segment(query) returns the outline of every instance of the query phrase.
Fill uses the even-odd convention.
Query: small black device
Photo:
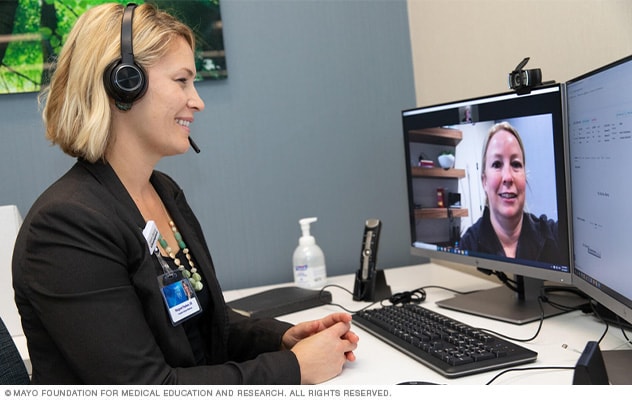
[[[594,341],[589,341],[586,346],[576,364],[573,377],[573,385],[610,385],[608,375],[602,354],[600,350],[598,342]]]
[[[378,219],[367,219],[365,223],[360,259],[360,267],[356,274],[353,297],[354,300],[362,300],[371,301],[382,300],[391,296],[390,288],[386,284],[384,272],[377,269],[377,256],[381,227],[381,221]]]
[[[369,279],[370,271],[374,271],[376,267],[377,254],[381,225],[381,221],[378,219],[368,219],[365,223],[361,256],[361,279],[365,280]]]
[[[520,94],[530,92],[531,89],[542,84],[542,76],[541,69],[523,69],[528,62],[530,58],[526,57],[519,63],[513,71],[509,73],[508,80],[509,87]]]
[[[129,3],[125,8],[122,20],[121,31],[121,57],[110,64],[106,69],[103,76],[104,86],[109,96],[114,99],[116,105],[120,110],[125,111],[131,109],[132,103],[142,97],[145,93],[147,89],[147,85],[146,74],[142,67],[136,63],[134,59],[132,37],[132,24],[134,11],[137,5],[133,3]]]

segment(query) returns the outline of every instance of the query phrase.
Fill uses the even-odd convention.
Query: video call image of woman
[[[550,219],[544,214],[538,216],[525,210],[526,197],[528,185],[527,178],[527,157],[521,136],[515,128],[506,121],[494,125],[489,131],[482,152],[481,184],[485,195],[485,204],[483,215],[471,226],[467,229],[460,239],[459,248],[473,252],[490,254],[497,256],[555,263],[566,263],[559,241],[557,221]]]

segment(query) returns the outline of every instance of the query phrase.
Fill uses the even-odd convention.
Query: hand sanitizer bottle
[[[326,270],[324,254],[320,247],[316,244],[315,239],[310,233],[310,223],[317,221],[316,217],[299,219],[302,235],[299,239],[299,244],[293,254],[293,265],[294,281],[297,286],[305,288],[320,288],[324,286],[326,282]]]

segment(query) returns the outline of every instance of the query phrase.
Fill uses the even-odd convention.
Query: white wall
[[[408,0],[409,25],[417,107],[509,91],[507,76],[524,57],[531,57],[525,68],[541,68],[544,81],[564,82],[604,65],[632,54],[632,1],[626,0]],[[449,263],[452,267],[462,269],[457,263]],[[463,272],[471,272],[471,268],[464,268]]]
[[[628,0],[408,0],[409,18],[417,103],[420,106],[508,91],[507,76],[524,57],[531,57],[526,68],[541,68],[544,81],[552,80],[563,82],[632,53],[632,2]]]

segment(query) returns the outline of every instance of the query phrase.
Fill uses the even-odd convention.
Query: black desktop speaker
[[[147,89],[146,74],[142,67],[135,63],[134,59],[132,39],[132,24],[134,11],[137,5],[133,3],[129,3],[125,8],[122,21],[121,32],[121,58],[114,61],[106,68],[103,77],[104,84],[106,91],[110,97],[114,99],[117,107],[125,112],[130,109],[133,103],[144,95]]]
[[[593,341],[589,341],[577,362],[574,370],[573,385],[609,385],[609,380],[603,357],[597,342]]]

